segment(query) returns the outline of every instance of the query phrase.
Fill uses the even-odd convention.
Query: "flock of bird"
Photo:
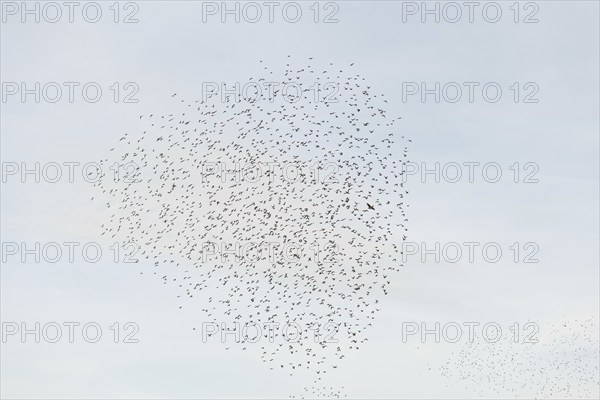
[[[180,300],[179,308],[189,308],[201,315],[191,328],[203,336],[206,322],[228,330],[235,325],[267,328],[269,323],[300,327],[292,341],[276,328],[273,341],[268,330],[249,329],[222,344],[228,349],[253,352],[277,372],[310,374],[313,380],[300,397],[343,397],[342,391],[326,386],[326,376],[336,370],[350,352],[361,348],[395,274],[402,266],[400,252],[407,233],[406,191],[402,177],[409,141],[397,131],[398,117],[388,115],[386,98],[373,89],[352,65],[319,64],[311,58],[294,62],[289,55],[284,68],[271,68],[260,62],[262,73],[246,81],[256,86],[277,81],[274,91],[264,90],[261,95],[243,99],[219,94],[190,100],[173,93],[173,111],[140,115],[141,133],[125,133],[101,165],[122,167],[118,181],[107,175],[97,182],[98,195],[113,214],[102,227],[102,234],[122,243],[134,242],[141,248],[137,256]],[[489,395],[482,387],[504,396],[572,397],[593,395],[588,384],[598,378],[598,341],[590,339],[596,330],[586,321],[577,323],[575,333],[554,332],[555,341],[535,345],[502,341],[495,343],[471,343],[441,368],[442,375],[480,389],[476,395]],[[302,89],[291,97],[285,86]],[[568,378],[572,385],[561,385]]]
[[[538,399],[597,398],[600,394],[599,368],[600,354],[598,333],[599,329],[597,318],[566,320],[558,324],[541,326],[535,338],[538,342],[528,343],[520,338],[516,342],[513,335],[504,335],[498,342],[494,343],[478,340],[468,343],[458,352],[453,354],[440,369],[442,376],[452,380],[452,387],[463,382],[466,389],[479,398],[534,398]]]
[[[274,369],[286,370],[291,374],[303,370],[314,374],[314,388],[305,387],[307,396],[339,397],[340,391],[320,389],[328,372],[334,371],[350,351],[358,350],[368,339],[366,335],[389,288],[393,274],[401,268],[400,248],[407,232],[406,195],[402,174],[409,141],[397,131],[398,117],[388,115],[386,98],[375,91],[351,64],[343,68],[330,63],[320,65],[311,58],[295,63],[289,55],[284,68],[270,68],[261,61],[262,74],[246,81],[263,86],[267,82],[279,82],[272,94],[265,90],[260,97],[238,99],[217,94],[204,99],[187,100],[173,93],[174,111],[169,113],[150,113],[140,116],[140,133],[125,133],[101,164],[128,166],[120,182],[107,175],[97,183],[98,195],[113,212],[102,228],[102,234],[123,243],[132,242],[141,246],[137,257],[154,267],[152,273],[179,292],[180,308],[191,306],[204,313],[201,322],[253,324],[277,323],[301,326],[300,340],[282,340],[281,331],[274,332],[280,341],[270,342],[264,329],[260,342],[245,334],[238,343],[227,342],[226,348],[260,346],[260,358]],[[253,257],[226,255],[238,248],[254,249]],[[333,341],[325,340],[324,327],[334,325]],[[295,98],[281,88],[294,86],[302,88]],[[258,252],[269,244],[269,256]],[[201,324],[192,327],[200,334]]]

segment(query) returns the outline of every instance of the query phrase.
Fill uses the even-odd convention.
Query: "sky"
[[[252,24],[253,13],[221,21],[222,2],[178,1],[120,2],[117,22],[113,2],[98,2],[102,17],[92,24],[94,5],[83,18],[81,1],[68,22],[68,8],[58,1],[63,17],[53,24],[54,11],[39,1],[40,21],[21,13],[22,2],[1,2],[0,46],[2,191],[1,204],[2,267],[0,271],[2,333],[12,326],[58,323],[66,334],[65,322],[98,323],[104,333],[98,343],[88,343],[76,329],[73,344],[63,337],[56,343],[12,334],[1,341],[1,396],[7,398],[277,398],[299,396],[312,379],[269,370],[252,352],[228,351],[215,340],[203,343],[191,328],[200,311],[190,308],[180,312],[176,292],[150,276],[138,274],[145,265],[130,265],[103,257],[100,262],[37,262],[7,254],[7,243],[100,242],[108,255],[110,243],[98,235],[110,214],[102,204],[90,201],[95,189],[79,176],[53,183],[4,174],[12,163],[91,163],[105,158],[125,132],[140,132],[139,115],[175,108],[173,93],[188,99],[201,99],[204,82],[246,82],[261,71],[260,59],[268,66],[284,66],[288,57],[353,66],[379,92],[384,93],[394,114],[403,117],[395,128],[410,140],[409,159],[420,169],[407,177],[408,239],[417,249],[395,276],[365,345],[328,377],[327,384],[350,398],[412,398],[599,397],[598,352],[599,284],[599,5],[593,1],[479,2],[469,23],[469,8],[462,3],[428,2],[427,7],[439,7],[441,17],[422,13],[423,2],[369,1],[296,2],[303,12],[298,23],[287,22],[281,12],[286,2],[279,2],[269,23],[268,10],[261,1],[262,19]],[[421,343],[418,334],[402,340],[408,322],[433,328],[436,323],[498,323],[506,335],[514,324],[536,323],[540,345],[481,343],[472,349],[465,340]],[[524,390],[515,387],[521,368],[504,357],[514,353],[527,366],[563,365],[551,380],[568,392],[550,391],[542,374],[535,374]],[[29,89],[52,82],[61,83],[63,98],[52,104],[52,91],[36,103],[33,95],[9,94],[24,81]],[[437,244],[460,243],[463,254],[457,262],[422,255],[423,248],[432,249]],[[465,350],[469,360],[488,360],[505,381],[498,387],[485,382],[490,371],[459,360]],[[91,82],[103,89],[99,102],[87,102],[80,88]],[[503,250],[498,262],[487,262],[480,249],[489,242]],[[138,343],[123,343],[126,322],[136,323]],[[482,176],[482,165],[498,166],[503,176],[494,184],[494,168]],[[73,102],[69,102],[65,82],[76,82]],[[473,261],[468,260],[466,242],[477,242]],[[421,174],[424,168],[433,170],[437,162],[446,175]],[[578,380],[572,374],[571,365],[586,365]],[[421,96],[423,89],[432,90],[439,81],[440,93]],[[119,322],[119,343],[113,343],[114,323]],[[455,5],[459,5],[462,17],[453,24]],[[474,165],[473,183],[468,180],[468,165]],[[462,178],[452,182],[457,164]],[[581,339],[585,353],[574,353]],[[444,374],[443,365],[450,365],[454,374]],[[496,9],[502,10],[500,19],[493,24]],[[123,102],[129,93],[137,103]],[[114,101],[115,87],[119,88],[119,102]],[[495,89],[503,91],[495,103]],[[457,86],[462,94],[455,102]]]

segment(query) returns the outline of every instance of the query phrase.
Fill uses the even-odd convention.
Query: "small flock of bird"
[[[535,343],[528,343],[521,338],[516,342],[513,334],[505,335],[496,343],[480,340],[469,343],[457,353],[452,354],[450,358],[440,369],[442,376],[452,380],[452,387],[458,383],[464,383],[466,389],[481,398],[492,396],[500,398],[538,398],[543,399],[596,398],[600,395],[599,366],[599,328],[597,318],[567,320],[553,326],[541,326],[535,338],[540,340]]]
[[[387,294],[394,273],[401,269],[400,249],[407,232],[406,195],[402,177],[403,164],[407,162],[408,140],[397,131],[398,118],[388,114],[386,98],[372,89],[352,64],[342,68],[331,63],[319,64],[312,59],[295,62],[288,56],[285,67],[272,69],[260,61],[263,74],[247,80],[259,84],[276,81],[284,85],[300,85],[303,95],[291,101],[276,86],[272,98],[234,99],[223,100],[221,95],[189,100],[173,93],[174,111],[165,113],[150,113],[140,116],[140,133],[125,133],[101,164],[135,165],[127,183],[105,177],[96,184],[99,195],[113,214],[102,227],[102,234],[121,242],[136,242],[140,247],[139,258],[154,267],[153,274],[179,292],[180,308],[191,307],[204,313],[201,321],[219,323],[296,323],[304,329],[298,342],[262,340],[252,344],[246,336],[237,344],[244,350],[260,345],[260,358],[274,369],[283,369],[292,374],[302,369],[314,373],[315,385],[323,385],[323,376],[335,370],[350,351],[357,350],[368,340],[366,333],[379,310],[381,298]],[[207,257],[207,242],[216,246],[276,242],[276,253],[290,243],[305,251],[291,260],[282,254],[257,260]],[[272,163],[298,165],[298,179],[282,179],[268,170],[261,179],[238,179],[231,173],[224,178],[207,165],[254,166]],[[307,327],[323,328],[329,322],[337,325],[336,343],[314,340],[314,332]],[[314,388],[306,388],[308,396],[340,397],[339,391]],[[315,85],[333,84],[337,90],[314,92]],[[317,169],[327,179],[315,179]],[[314,248],[320,249],[321,257],[315,257]]]

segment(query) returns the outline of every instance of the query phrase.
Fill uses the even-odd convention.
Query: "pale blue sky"
[[[539,183],[436,183],[409,182],[409,240],[416,242],[498,241],[507,247],[514,242],[537,242],[539,264],[514,264],[507,255],[499,263],[421,263],[415,256],[397,276],[364,348],[349,356],[328,383],[353,398],[462,398],[475,392],[441,376],[438,369],[462,344],[403,344],[400,339],[402,321],[497,321],[508,327],[513,322],[537,321],[543,337],[559,321],[599,317],[599,221],[599,39],[598,2],[588,1],[539,1],[538,24],[513,24],[508,2],[501,2],[504,18],[497,24],[486,23],[477,13],[475,23],[420,23],[416,18],[402,24],[401,1],[339,1],[338,24],[314,24],[308,16],[298,23],[220,23],[216,18],[202,24],[200,2],[139,1],[138,24],[113,24],[108,14],[98,23],[24,23],[12,18],[1,24],[1,78],[2,82],[95,81],[107,88],[114,82],[136,82],[140,88],[138,104],[115,104],[105,98],[98,103],[1,103],[1,161],[95,161],[104,157],[124,132],[139,130],[138,115],[169,109],[172,93],[199,99],[202,81],[243,81],[260,70],[259,60],[280,66],[290,53],[296,59],[312,58],[343,64],[356,63],[356,67],[378,91],[386,94],[390,107],[403,117],[398,127],[411,140],[410,159],[416,162],[498,162],[506,173],[513,162],[537,162]],[[2,321],[96,321],[107,327],[116,321],[137,321],[139,344],[85,343],[34,344],[12,341],[2,345],[2,396],[8,398],[172,397],[181,398],[279,398],[300,393],[310,380],[268,370],[253,353],[226,352],[221,345],[200,342],[190,330],[191,310],[178,313],[178,300],[159,280],[139,275],[139,268],[121,264],[24,264],[14,261],[1,265]],[[95,241],[108,212],[88,199],[94,194],[89,183],[23,184],[12,181],[2,185],[2,241]],[[484,101],[449,103],[402,102],[402,82],[497,82],[506,90],[501,101],[492,105]],[[514,82],[536,82],[540,89],[537,104],[513,103],[508,88]],[[312,2],[302,2],[305,11]]]

